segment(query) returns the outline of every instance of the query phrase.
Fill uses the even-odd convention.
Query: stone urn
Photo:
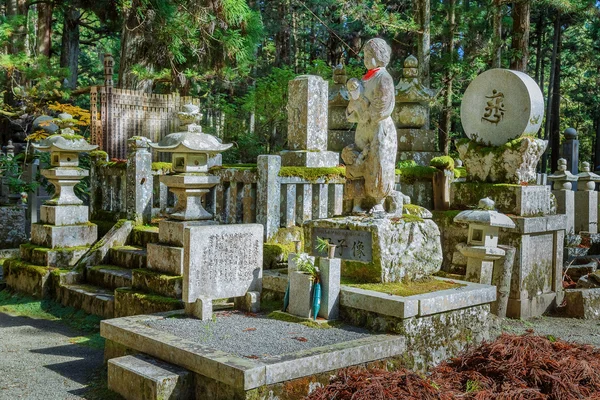
[[[210,190],[220,182],[220,178],[208,173],[209,159],[230,148],[233,144],[223,144],[214,136],[202,133],[201,126],[194,124],[190,124],[185,132],[177,132],[166,136],[157,144],[150,144],[150,146],[160,152],[172,153],[172,164],[175,175],[164,175],[159,178],[177,197],[177,202],[170,216],[171,219],[188,221],[193,220],[205,220],[214,218],[211,214],[207,212],[203,206],[203,199]]]

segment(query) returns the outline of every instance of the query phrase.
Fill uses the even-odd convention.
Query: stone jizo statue
[[[355,143],[343,149],[342,158],[346,166],[346,173],[348,180],[348,194],[353,200],[353,213],[360,213],[370,209],[372,214],[380,217],[385,214],[384,204],[386,199],[394,194],[395,162],[397,150],[397,134],[391,115],[395,105],[395,90],[393,80],[386,68],[390,60],[391,48],[384,40],[376,38],[368,41],[364,47],[364,64],[368,71],[361,80],[351,79],[346,83],[350,99],[346,112],[348,121],[357,123],[355,138]]]

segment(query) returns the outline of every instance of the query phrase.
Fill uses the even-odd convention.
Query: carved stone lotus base
[[[492,147],[485,147],[473,141],[458,143],[457,149],[467,171],[467,179],[471,181],[509,183],[519,184],[525,182],[536,182],[536,167],[548,144],[547,141],[530,137],[523,137],[500,146]]]
[[[167,175],[161,177],[161,182],[165,184],[177,197],[177,202],[172,213],[171,213],[168,218],[186,221],[195,220],[207,220],[212,219],[212,215],[204,209],[202,203],[205,196],[213,186],[219,183],[220,179],[215,176],[199,174],[180,174],[178,175]]]

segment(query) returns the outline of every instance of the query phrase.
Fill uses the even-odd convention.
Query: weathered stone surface
[[[283,151],[281,154],[281,162],[283,166],[318,167],[335,167],[339,165],[339,155],[337,152],[329,151]]]
[[[430,152],[422,151],[398,151],[397,156],[397,161],[403,161],[414,160],[418,165],[425,166],[429,166],[432,159],[439,156],[443,156],[444,154],[440,152],[436,151],[428,151]]]
[[[328,134],[328,150],[334,152],[340,152],[347,146],[353,143],[355,134],[353,129],[339,130],[329,129]],[[345,105],[342,109],[342,114],[345,121]]]
[[[312,318],[312,313],[313,283],[312,276],[301,271],[291,271],[289,275],[290,285],[288,312],[291,314],[299,316],[303,318]]]
[[[73,285],[61,285],[56,288],[55,299],[63,305],[73,307],[77,309],[81,309],[90,314],[98,315],[103,318],[114,318],[114,308],[115,302],[112,290],[103,289],[98,287],[79,284]]]
[[[433,152],[437,152],[437,135],[435,130],[407,128],[397,129],[398,145],[398,151]]]
[[[172,297],[177,299],[181,299],[183,278],[181,276],[171,275],[167,275],[144,268],[139,269],[134,269],[132,272],[132,285],[134,290],[140,290],[151,293],[155,293],[162,296],[168,297]]]
[[[203,226],[208,225],[215,225],[215,221],[174,221],[165,219],[159,222],[159,243],[177,247],[183,247],[184,239],[184,232],[187,227]]]
[[[587,275],[596,271],[598,266],[598,260],[590,257],[581,258],[575,259],[572,263],[565,265],[565,274],[569,276],[575,283],[583,276]]]
[[[133,229],[134,224],[130,221],[120,221],[114,225],[98,243],[97,242],[88,254],[78,262],[78,267],[81,268],[100,265],[108,263],[109,253],[110,249],[115,246],[120,246],[124,245]],[[134,239],[137,237],[134,234]]]
[[[579,289],[591,289],[600,288],[600,282],[598,282],[594,279],[589,276],[591,275],[584,275],[586,276],[582,276],[577,280],[577,284],[576,288]]]
[[[467,171],[467,179],[474,181],[508,183],[518,184],[522,183],[535,182],[537,177],[536,167],[548,144],[547,141],[530,137],[522,137],[519,141],[511,142],[503,146],[493,148],[485,147],[472,141],[457,143],[457,149]]]
[[[151,219],[152,209],[153,182],[152,171],[152,154],[149,150],[150,139],[138,136],[128,139],[128,146],[129,149],[127,161],[126,210],[128,219],[140,224],[149,223]]]
[[[42,175],[55,186],[55,193],[54,197],[45,203],[49,205],[80,205],[84,202],[76,196],[74,190],[75,185],[83,178],[89,176],[89,171],[74,166],[72,167],[58,167],[42,170]]]
[[[322,288],[321,305],[318,316],[328,320],[333,319],[337,319],[339,315],[341,270],[341,260],[338,258],[320,258],[319,263],[320,275]]]
[[[320,151],[327,151],[327,128],[328,120],[327,116],[328,106],[328,82],[318,76],[312,75],[301,75],[288,82],[288,150]]]
[[[536,135],[542,122],[544,114],[544,100],[540,89],[532,78],[521,72],[504,69],[491,69],[481,74],[471,82],[464,93],[461,105],[461,121],[465,132],[468,137],[484,145],[501,145],[522,135]]]
[[[25,232],[26,216],[25,217],[26,208],[19,206],[0,206],[0,219],[2,223],[0,226],[0,249],[15,248],[21,244],[26,242],[28,238]]]
[[[114,318],[144,314],[150,314],[175,310],[184,309],[183,303],[177,299],[133,290],[125,288],[120,288],[114,291]]]
[[[45,225],[40,223],[32,224],[31,235],[32,235],[31,242],[37,245],[51,248],[64,247],[88,246],[93,244],[97,239],[97,225],[90,223],[79,225],[56,226],[52,225]]]
[[[145,268],[147,257],[146,250],[140,247],[134,246],[113,246],[109,252],[109,259],[111,264],[132,269],[141,268]]]
[[[193,303],[199,296],[214,299],[244,296],[247,291],[261,291],[262,281],[263,226],[258,224],[245,224],[243,225],[199,226],[187,227],[184,236],[184,266],[183,299],[184,303]]]
[[[74,266],[87,251],[90,247],[84,246],[65,248],[52,249],[44,247],[40,247],[29,244],[25,244],[20,246],[20,254],[21,258],[30,262],[35,265],[65,268]]]
[[[574,212],[574,232],[578,233],[582,231],[593,233],[598,233],[598,192],[594,191],[581,191],[574,192],[575,204],[575,208],[578,212]],[[579,184],[583,186],[584,182]]]
[[[98,265],[100,266],[87,267],[85,271],[85,278],[88,283],[105,288],[114,289],[121,287],[130,287],[132,284],[132,270],[115,266],[103,265]]]
[[[352,243],[330,243],[350,247],[342,248],[342,275],[369,281],[390,282],[417,279],[430,275],[440,270],[442,259],[439,228],[432,220],[408,222],[401,218],[394,221],[387,219],[377,219],[365,217],[346,217],[317,220],[313,220],[306,225],[305,232],[306,241],[315,255],[316,236],[314,232],[318,229],[333,229],[340,230],[341,235],[347,230],[355,232],[365,232],[371,234],[372,246],[372,256],[370,260],[365,257],[367,253],[365,244],[359,240]],[[352,252],[353,259],[344,259],[343,255],[346,250]]]
[[[108,389],[118,393],[128,400],[161,400],[165,399],[178,400],[186,400],[192,398],[193,388],[193,374],[186,370],[143,355],[132,355],[112,359],[108,361]]]
[[[471,207],[477,204],[481,198],[488,197],[495,201],[495,205],[499,212],[521,216],[535,216],[551,214],[553,210],[552,205],[552,198],[549,186],[505,184],[494,184],[474,182],[460,182],[451,185],[451,202],[452,208],[458,209]]]
[[[265,228],[265,241],[270,240],[277,232],[280,226],[279,222],[281,207],[281,192],[280,187],[281,179],[278,174],[281,168],[281,157],[270,155],[260,155],[257,159],[258,174],[257,191],[257,201],[258,207],[256,217],[256,222],[262,224]]]
[[[568,317],[588,319],[600,319],[600,288],[593,289],[565,289],[566,307],[566,312]]]
[[[51,278],[50,268],[32,265],[17,258],[6,260],[3,265],[3,276],[9,288],[29,295],[36,298],[41,298],[46,297],[50,294],[51,284]]]
[[[170,246],[159,244],[149,243],[147,247],[147,268],[153,270],[175,275],[183,275],[183,248],[181,247]]]
[[[74,205],[60,206],[42,205],[40,208],[40,219],[42,223],[59,226],[64,225],[68,225],[83,224],[88,222],[88,207],[83,205]]]
[[[557,209],[557,213],[565,215],[566,219],[565,230],[568,234],[575,234],[575,193],[571,190],[553,190],[552,193],[556,199]]]

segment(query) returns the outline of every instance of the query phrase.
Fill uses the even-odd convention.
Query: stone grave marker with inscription
[[[211,225],[186,227],[184,237],[183,301],[186,305],[187,312],[204,320],[212,317],[212,300],[232,297],[236,298],[243,297],[247,304],[241,307],[254,312],[258,311],[259,294],[262,289],[263,226],[259,224],[245,224],[241,225]]]

